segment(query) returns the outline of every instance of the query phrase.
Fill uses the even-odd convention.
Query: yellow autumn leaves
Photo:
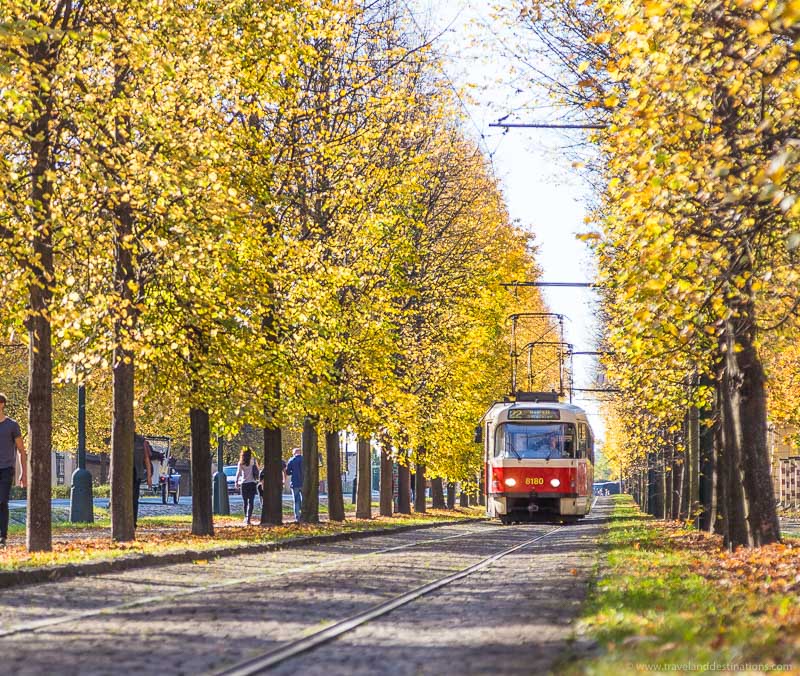
[[[137,368],[136,408],[142,430],[185,436],[190,406],[207,410],[217,433],[232,434],[244,424],[293,426],[307,416],[330,428],[390,434],[398,445],[427,448],[429,467],[447,478],[471,477],[479,464],[470,431],[489,400],[506,390],[508,377],[505,320],[513,311],[543,309],[536,293],[510,294],[499,283],[536,276],[526,237],[509,222],[497,185],[478,148],[460,131],[458,105],[425,42],[394,3],[205,1],[188,7],[152,0],[80,4],[56,17],[50,5],[10,1],[0,11],[3,44],[0,182],[4,333],[25,336],[30,290],[44,286],[52,296],[40,314],[53,330],[54,378],[89,383],[94,448],[104,450],[101,430],[110,423],[109,376],[112,364],[131,360]],[[43,234],[54,261],[44,268],[32,240]],[[52,182],[52,188],[32,199],[31,180]],[[47,147],[41,168],[32,155],[43,142]],[[544,365],[542,382],[553,376]]]
[[[796,9],[785,3],[728,2],[712,6],[690,0],[675,3],[598,1],[595,30],[609,48],[607,57],[620,88],[619,100],[610,105],[609,130],[597,135],[605,161],[605,198],[595,217],[604,237],[597,246],[608,321],[608,343],[616,356],[607,363],[609,377],[625,394],[611,410],[609,453],[620,472],[681,431],[689,405],[710,405],[709,390],[698,386],[702,374],[721,380],[732,365],[725,366],[726,334],[733,334],[733,352],[741,353],[754,346],[761,361],[778,369],[767,383],[787,382],[785,370],[798,367],[781,355],[784,343],[797,341],[795,252],[787,245],[800,226],[796,197],[800,188],[800,163],[795,149],[800,101],[795,72],[798,68]],[[793,388],[770,388],[772,418],[797,419],[799,398]],[[763,385],[745,381],[744,388],[754,397]]]

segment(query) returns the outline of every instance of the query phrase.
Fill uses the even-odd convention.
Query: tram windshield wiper
[[[507,450],[511,450],[518,459],[520,462],[522,459],[521,455],[516,451],[516,450],[513,446],[509,445]]]

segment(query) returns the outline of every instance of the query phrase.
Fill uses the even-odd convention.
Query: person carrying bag
[[[259,470],[251,449],[245,445],[242,449],[237,469],[236,482],[241,488],[241,492],[244,504],[244,525],[251,525],[252,512],[254,508],[255,500],[259,478]]]

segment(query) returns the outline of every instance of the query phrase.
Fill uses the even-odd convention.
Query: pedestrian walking
[[[301,514],[302,500],[303,470],[303,459],[301,447],[292,449],[293,456],[289,461],[286,467],[286,474],[290,477],[290,481],[294,502],[294,507],[295,521],[299,523]]]
[[[138,516],[138,512],[141,482],[146,480],[149,489],[152,489],[152,462],[151,460],[152,448],[149,442],[143,435],[135,433],[134,438],[133,488],[133,505],[134,527],[137,528]]]
[[[0,546],[5,546],[8,532],[9,518],[9,504],[11,488],[14,478],[17,455],[19,456],[20,472],[18,479],[18,485],[24,488],[27,484],[27,457],[19,425],[16,420],[6,416],[5,411],[7,399],[5,394],[0,393]]]
[[[240,486],[244,505],[244,517],[243,521],[245,525],[250,525],[255,502],[259,478],[259,471],[256,460],[251,449],[247,446],[244,446],[241,451],[235,482],[237,486]]]

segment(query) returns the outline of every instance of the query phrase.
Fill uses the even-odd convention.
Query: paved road
[[[557,530],[546,524],[503,527],[496,523],[456,524],[434,529],[382,535],[360,540],[163,567],[5,590],[0,598],[0,649],[7,674],[120,674],[155,671],[166,674],[210,674],[260,652],[280,647],[303,635],[481,561],[499,551],[542,535],[546,536],[483,569],[310,652],[275,667],[275,674],[436,674],[458,672],[464,674],[525,674],[546,672],[566,643],[597,555],[596,541],[602,531],[609,500],[602,498],[590,519]]]
[[[139,516],[167,516],[177,514],[191,514],[192,496],[183,496],[179,498],[179,503],[175,506],[170,499],[167,505],[163,505],[160,497],[142,496],[140,500]],[[54,515],[60,520],[69,520],[70,499],[53,499],[51,503]],[[24,524],[27,505],[25,500],[14,500],[9,502],[12,520]],[[229,501],[232,514],[243,514],[243,503],[241,495],[229,495]],[[109,498],[96,498],[92,501],[95,507],[106,509],[109,504]],[[294,502],[292,496],[283,494],[283,501],[285,505],[290,505]],[[320,504],[327,504],[327,494],[320,494]],[[256,510],[260,511],[261,505],[260,500],[256,497]],[[346,505],[351,504],[349,495],[345,495],[344,499]],[[378,492],[373,492],[373,500],[377,501],[379,496]]]

